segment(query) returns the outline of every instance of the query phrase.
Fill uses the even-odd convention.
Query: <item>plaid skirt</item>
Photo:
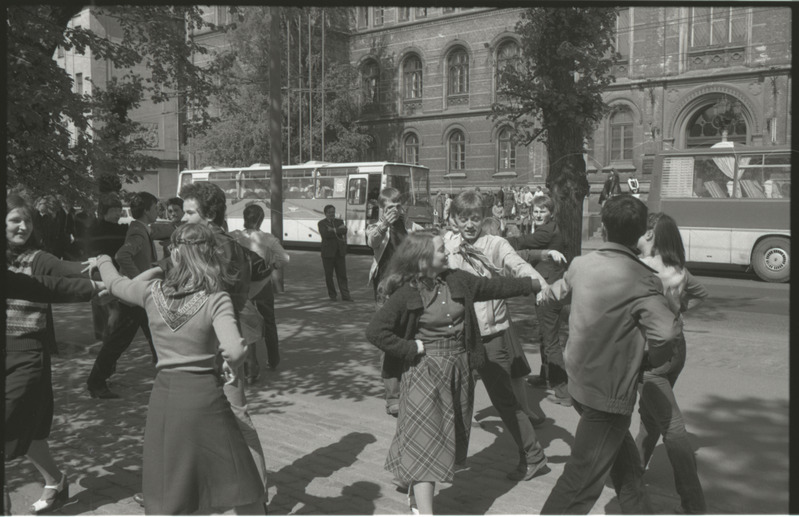
[[[474,381],[469,368],[468,357],[461,339],[456,340],[448,339],[425,344],[426,353],[417,358],[401,376],[399,410],[396,433],[389,450],[385,466],[398,479],[408,482],[430,481],[435,482],[451,482],[454,475],[454,466],[466,461],[474,400]]]

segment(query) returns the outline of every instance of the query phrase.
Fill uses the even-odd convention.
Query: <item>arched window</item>
[[[633,150],[633,115],[630,109],[622,108],[614,113],[611,117],[610,122],[611,135],[610,150],[610,157],[611,161],[630,161],[633,157],[632,148]]]
[[[498,170],[514,170],[516,166],[516,149],[511,138],[511,132],[509,128],[502,128],[499,133],[497,138],[498,148]]]
[[[469,92],[469,72],[468,55],[464,49],[457,49],[450,53],[447,60],[448,72],[448,93],[451,95],[464,94]]]
[[[377,103],[379,100],[379,74],[380,76],[379,65],[373,60],[369,60],[362,66],[362,90],[364,103]]]
[[[495,78],[497,90],[501,87],[500,80],[501,71],[508,69],[517,69],[519,66],[521,61],[521,57],[519,45],[514,40],[510,40],[505,42],[501,43],[497,51],[497,58],[496,63]]]
[[[450,133],[448,140],[448,147],[449,151],[448,156],[448,171],[465,170],[465,138],[463,132],[459,130],[455,130]]]
[[[688,122],[686,134],[686,148],[709,147],[721,141],[723,129],[727,129],[727,140],[745,145],[748,141],[748,129],[743,115],[730,120],[725,120],[719,117],[719,110],[715,103],[700,109]]]
[[[410,133],[404,138],[403,145],[403,158],[405,163],[415,165],[419,165],[419,141],[416,134]]]
[[[422,88],[423,84],[422,65],[420,58],[415,55],[411,55],[404,60],[403,65],[403,93],[404,99],[417,99],[422,97]]]

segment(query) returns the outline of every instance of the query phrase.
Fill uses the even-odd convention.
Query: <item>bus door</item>
[[[367,204],[368,180],[368,174],[353,174],[348,176],[345,221],[348,229],[347,238],[348,244],[355,245],[366,245],[366,239],[365,235]]]

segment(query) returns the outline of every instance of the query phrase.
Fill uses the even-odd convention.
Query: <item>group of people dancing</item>
[[[684,249],[676,223],[666,214],[648,214],[642,201],[627,195],[614,196],[601,207],[605,244],[593,253],[567,261],[565,242],[554,218],[556,207],[548,195],[537,196],[532,203],[533,233],[505,239],[479,192],[463,191],[452,200],[446,229],[422,229],[407,219],[396,188],[379,192],[379,220],[366,229],[367,243],[376,251],[368,279],[374,289],[375,309],[365,337],[381,351],[387,412],[398,419],[385,464],[399,490],[407,492],[412,512],[432,515],[436,483],[453,483],[457,467],[466,462],[473,417],[476,380],[481,380],[518,452],[518,462],[507,471],[509,481],[528,481],[551,472],[536,430],[549,422],[529,407],[525,380],[532,371],[505,299],[529,295],[538,319],[542,368],[535,382],[551,389],[550,401],[574,408],[580,415],[570,457],[540,513],[589,513],[610,475],[624,513],[652,513],[641,478],[661,436],[672,465],[682,513],[702,513],[706,510],[695,457],[672,389],[687,359],[681,314],[708,295],[686,269]],[[225,232],[225,194],[215,185],[202,181],[182,188],[184,221],[169,237],[168,255],[133,277],[122,274],[108,254],[80,262],[62,261],[39,248],[33,235],[33,210],[21,196],[7,196],[7,301],[5,461],[25,456],[43,476],[45,490],[30,510],[39,514],[57,509],[69,499],[68,473],[53,460],[48,444],[54,409],[50,354],[45,344],[53,323],[47,316],[50,303],[113,297],[144,312],[157,363],[144,432],[143,504],[146,514],[184,514],[232,510],[253,515],[266,512],[266,467],[261,443],[247,409],[245,367],[260,331],[253,329],[255,292],[289,257],[257,228],[264,219],[256,204],[245,209],[245,232]],[[637,397],[642,424],[635,440],[628,429]],[[560,337],[568,319],[568,342]]]
[[[605,243],[595,252],[573,259],[567,268],[563,239],[553,217],[555,208],[549,196],[538,196],[533,202],[534,232],[506,239],[498,236],[500,222],[488,215],[481,194],[465,190],[453,199],[448,229],[409,232],[405,225],[389,222],[386,207],[392,205],[393,192],[388,188],[380,195],[381,220],[366,231],[369,244],[377,250],[370,278],[376,293],[376,311],[366,331],[367,339],[384,353],[382,375],[386,382],[386,399],[397,397],[397,425],[385,464],[399,490],[407,492],[411,512],[432,515],[436,483],[453,483],[456,469],[466,463],[477,379],[482,380],[490,400],[519,450],[519,462],[506,476],[513,481],[529,480],[549,472],[545,453],[534,431],[547,420],[529,412],[523,389],[513,389],[517,379],[531,372],[517,337],[504,299],[534,294],[541,341],[542,370],[535,382],[551,388],[550,401],[575,408],[580,416],[570,457],[550,494],[539,510],[543,514],[588,514],[610,476],[624,513],[653,513],[641,479],[659,439],[663,437],[681,503],[675,513],[705,513],[706,507],[695,458],[673,389],[687,355],[681,314],[708,296],[706,291],[686,269],[683,243],[675,220],[664,213],[648,214],[645,204],[631,195],[613,196],[601,208]],[[637,397],[642,422],[635,440],[629,430]],[[560,339],[561,326],[568,319],[567,343]],[[389,386],[398,385],[398,393],[391,395]]]
[[[263,514],[266,510],[266,468],[261,443],[247,409],[245,365],[259,336],[254,302],[256,287],[266,281],[275,267],[289,260],[282,248],[257,229],[265,214],[256,204],[245,209],[246,230],[232,233],[225,232],[226,197],[219,187],[210,183],[187,184],[181,191],[185,212],[184,223],[172,232],[167,256],[132,278],[120,273],[112,258],[104,254],[84,262],[63,261],[39,249],[33,231],[33,212],[22,196],[8,195],[6,223],[8,295],[7,299],[5,449],[6,462],[24,455],[44,477],[43,495],[30,508],[32,513],[52,512],[65,504],[69,497],[68,475],[52,458],[47,441],[52,426],[54,403],[49,350],[44,344],[53,327],[46,315],[51,302],[86,301],[98,296],[113,297],[144,312],[154,350],[156,376],[150,398],[144,432],[143,490],[140,496],[146,514],[186,514],[234,509],[236,513]],[[10,498],[4,485],[5,510],[10,513]]]

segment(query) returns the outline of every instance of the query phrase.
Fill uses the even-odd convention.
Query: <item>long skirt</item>
[[[149,403],[144,442],[143,488],[146,514],[175,515],[191,514],[200,509],[221,508],[226,509],[256,502],[264,495],[264,489],[255,464],[216,376],[211,373],[193,373],[163,369],[157,374]]]
[[[474,382],[469,368],[468,357],[461,339],[456,340],[448,339],[425,344],[425,354],[417,358],[401,376],[399,410],[396,433],[389,450],[385,466],[396,478],[406,482],[452,482],[456,465],[466,461],[474,400]]]
[[[24,351],[10,351],[5,353],[5,395],[4,456],[7,461],[26,454],[32,441],[45,439],[49,437],[53,420],[54,402],[51,373],[50,355],[46,349]]]

